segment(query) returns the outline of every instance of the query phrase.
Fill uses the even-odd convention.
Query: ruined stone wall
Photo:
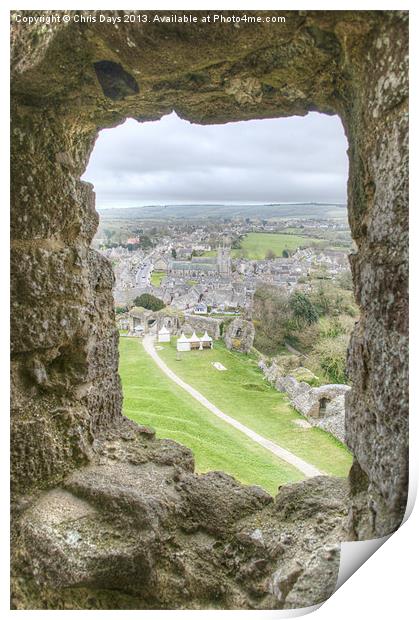
[[[249,353],[253,345],[255,333],[255,329],[252,322],[239,318],[235,318],[226,328],[224,336],[224,340],[227,348],[239,351],[245,353]]]
[[[308,419],[311,425],[320,427],[336,437],[341,443],[346,443],[345,432],[345,398],[351,389],[349,385],[339,384],[328,384],[313,388],[305,379],[315,378],[314,374],[308,369],[300,367],[288,372],[283,369],[279,364],[274,361],[269,365],[265,359],[261,359],[258,365],[265,377],[278,391],[286,393],[290,400],[291,405],[300,413]],[[321,410],[321,401],[325,400],[325,408]]]
[[[90,24],[12,26],[12,434],[14,607],[21,608],[195,608],[199,607],[278,608],[311,605],[330,595],[339,569],[339,540],[381,535],[394,529],[402,519],[407,487],[407,171],[406,14],[399,12],[287,12],[287,24],[227,25]],[[361,317],[351,341],[349,363],[353,388],[348,402],[347,437],[355,456],[349,500],[344,482],[319,478],[284,488],[273,503],[263,492],[235,484],[227,475],[194,475],[191,453],[173,442],[156,440],[150,431],[122,418],[116,331],[112,305],[112,272],[109,264],[89,247],[97,225],[92,187],[79,181],[100,128],[114,126],[129,116],[142,120],[156,119],[173,110],[191,121],[207,123],[304,114],[312,110],[340,114],[348,137],[350,162],[349,195],[350,224],[358,248],[351,261]],[[335,498],[333,506],[322,499],[325,493]]]
[[[185,315],[183,324],[179,328],[180,332],[184,331],[186,335],[191,335],[193,331],[197,332],[199,334],[207,331],[210,336],[215,339],[220,339],[220,327],[223,321],[219,318],[208,317],[196,315]]]

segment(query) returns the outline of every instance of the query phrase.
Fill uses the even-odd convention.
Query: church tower
[[[222,277],[226,277],[231,275],[231,266],[230,247],[226,245],[224,238],[223,241],[222,246],[218,247],[217,254],[217,268],[218,272]]]

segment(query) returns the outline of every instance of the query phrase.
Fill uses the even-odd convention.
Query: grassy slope
[[[171,438],[191,448],[194,452],[197,470],[201,472],[212,470],[222,470],[247,484],[258,484],[274,495],[279,485],[304,478],[300,472],[256,444],[241,433],[213,415],[164,375],[145,352],[140,341],[133,338],[120,338],[120,371],[124,394],[124,414],[139,423],[155,427],[158,437]]]
[[[167,275],[164,271],[153,271],[150,277],[150,282],[152,286],[159,287],[162,279]]]
[[[270,233],[256,233],[249,233],[243,240],[241,244],[243,250],[247,250],[249,259],[264,259],[268,250],[272,250],[280,258],[284,249],[294,250],[303,245],[307,245],[317,240],[292,234]],[[240,255],[240,250],[232,250],[233,257]]]
[[[276,442],[317,467],[325,473],[341,476],[347,476],[352,460],[350,452],[332,436],[318,428],[302,429],[295,424],[293,420],[304,419],[289,404],[286,397],[267,384],[254,358],[237,353],[230,353],[221,342],[216,342],[214,351],[193,351],[183,353],[181,361],[175,361],[176,353],[174,345],[166,345],[159,353],[162,358],[180,377],[197,389],[220,409],[264,436]],[[228,371],[218,371],[210,363],[214,361],[221,362]]]
[[[320,240],[305,236],[291,234],[275,233],[263,233],[253,232],[247,234],[241,242],[241,249],[233,249],[231,252],[232,258],[242,256],[243,250],[247,250],[247,258],[251,260],[256,260],[265,259],[268,250],[272,250],[278,257],[282,257],[283,249],[294,250],[302,246],[306,246],[312,243],[320,242]],[[203,255],[209,257],[213,257],[217,255],[217,250],[212,250],[204,253]]]

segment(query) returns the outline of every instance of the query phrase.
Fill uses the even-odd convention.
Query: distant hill
[[[243,217],[270,219],[275,218],[310,218],[319,219],[326,218],[347,219],[347,207],[343,204],[332,204],[310,203],[286,204],[244,205],[233,205],[229,204],[223,205],[205,205],[201,204],[191,205],[163,205],[138,207],[103,209],[98,209],[102,221],[111,220],[138,219],[163,220],[184,218],[189,219],[213,219]]]

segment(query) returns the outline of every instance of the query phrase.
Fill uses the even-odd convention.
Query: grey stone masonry
[[[299,381],[290,374],[284,376],[276,363],[269,365],[263,360],[258,363],[266,378],[278,391],[285,392],[290,399],[292,406],[309,420],[311,424],[318,426],[329,432],[342,442],[345,443],[345,395],[349,393],[351,389],[349,385],[335,384],[324,385],[320,387],[312,387],[304,381]]]

